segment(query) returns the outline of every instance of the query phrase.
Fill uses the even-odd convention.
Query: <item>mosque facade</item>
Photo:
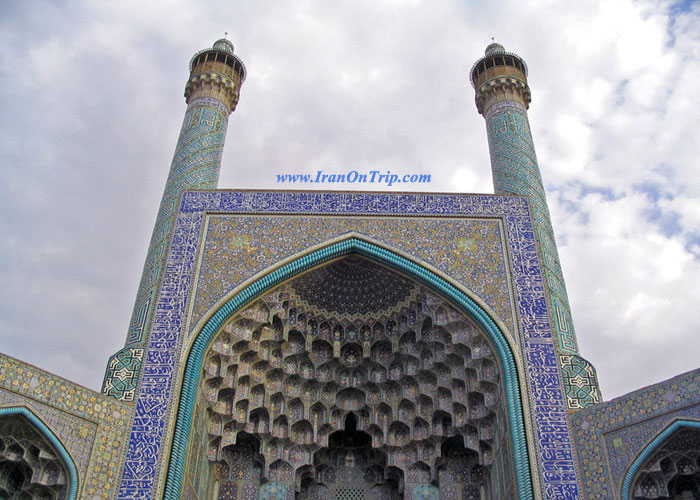
[[[218,190],[217,185],[228,120],[237,105],[247,69],[226,38],[193,56],[185,92],[187,110],[157,217],[124,348],[109,358],[102,390],[98,393],[5,355],[0,355],[0,499],[325,500],[700,499],[700,369],[603,403],[593,365],[580,354],[527,114],[531,98],[524,59],[493,42],[469,72],[477,109],[486,122],[495,194],[464,194],[297,191]]]

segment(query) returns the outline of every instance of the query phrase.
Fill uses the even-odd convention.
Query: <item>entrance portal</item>
[[[500,363],[488,336],[468,317],[432,291],[395,271],[352,253],[314,269],[265,294],[228,321],[214,339],[205,355],[199,392],[196,400],[184,489],[193,499],[283,499],[336,500],[414,498],[513,498],[516,485]]]

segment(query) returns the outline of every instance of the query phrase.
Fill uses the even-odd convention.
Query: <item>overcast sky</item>
[[[398,173],[429,172],[434,182],[415,189],[454,192],[492,192],[485,126],[475,107],[467,72],[493,38],[528,61],[533,99],[529,114],[582,352],[597,367],[604,397],[608,399],[697,367],[700,345],[700,189],[699,160],[700,4],[690,2],[595,0],[584,2],[528,1],[217,1],[75,1],[0,1],[0,351],[99,390],[107,357],[122,347],[148,243],[185,108],[182,95],[191,56],[228,32],[249,72],[238,107],[230,121],[220,183],[221,188],[282,188],[274,174],[382,169]]]

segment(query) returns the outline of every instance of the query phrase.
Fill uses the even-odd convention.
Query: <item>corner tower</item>
[[[189,65],[190,73],[184,92],[187,108],[157,216],[144,267],[127,336],[126,346],[109,360],[102,391],[119,399],[132,400],[143,355],[142,346],[146,339],[155,297],[163,275],[166,253],[175,223],[176,206],[181,195],[185,190],[202,189],[213,189],[217,187],[229,115],[235,110],[246,73],[245,65],[234,53],[234,45],[226,38],[215,41],[212,48],[199,51],[192,58]]]
[[[594,368],[579,355],[566,288],[559,259],[542,179],[536,157],[527,114],[532,97],[527,81],[527,65],[520,56],[506,51],[499,43],[492,43],[486,48],[485,55],[474,64],[470,73],[470,79],[476,93],[475,100],[478,111],[484,117],[486,122],[495,194],[525,196],[529,199],[536,236],[540,244],[547,282],[548,294],[557,338],[555,343],[564,379],[564,388],[569,409],[575,410],[600,401],[600,393]]]

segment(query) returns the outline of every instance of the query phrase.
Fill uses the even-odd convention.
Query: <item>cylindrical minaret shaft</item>
[[[234,110],[238,101],[241,85],[245,77],[245,68],[239,58],[233,54],[233,46],[230,41],[223,39],[216,42],[212,48],[201,51],[192,58],[190,65],[190,76],[185,88],[185,97],[188,105],[159,210],[145,265],[129,330],[127,346],[137,344],[144,340],[144,334],[150,318],[150,310],[162,272],[168,242],[174,225],[175,205],[181,193],[189,189],[212,189],[217,187],[220,167],[229,114]]]
[[[566,288],[560,264],[544,188],[536,157],[527,114],[531,96],[527,80],[527,67],[523,59],[515,54],[506,52],[501,44],[493,43],[486,48],[485,56],[477,61],[472,68],[470,78],[476,93],[475,101],[478,110],[485,118],[487,129],[495,194],[509,194],[529,197],[533,221],[542,252],[556,337],[555,345],[560,356],[569,406],[573,409],[587,406],[601,399],[593,367],[579,355]]]
[[[246,75],[245,67],[239,58],[233,54],[233,44],[224,38],[214,43],[213,48],[203,50],[194,55],[190,63],[190,75],[185,88],[185,98],[188,105],[156,220],[145,263],[130,324],[125,348],[110,359],[102,392],[127,400],[135,387],[142,351],[139,347],[145,341],[157,290],[163,273],[168,244],[171,238],[177,212],[176,205],[182,192],[191,189],[213,189],[217,187],[228,118],[235,108],[239,98],[240,89]],[[129,373],[128,380],[118,379],[125,373]]]

